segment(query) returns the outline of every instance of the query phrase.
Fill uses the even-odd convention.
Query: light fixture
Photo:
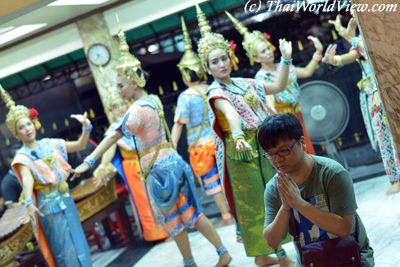
[[[158,50],[159,49],[159,45],[157,44],[152,44],[148,46],[148,50],[151,54],[152,53]]]
[[[8,31],[9,31],[15,27],[0,27],[0,35]]]
[[[8,42],[24,35],[31,32],[43,27],[47,25],[47,23],[40,23],[42,24],[37,24],[23,25],[7,31],[0,35],[0,45],[4,44]]]
[[[46,75],[42,80],[42,81],[46,81],[51,79],[51,76],[50,75]]]
[[[102,4],[109,1],[110,0],[58,0],[54,2],[49,4],[48,6],[63,6],[80,5],[97,5]]]

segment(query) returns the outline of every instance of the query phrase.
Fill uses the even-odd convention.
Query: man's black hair
[[[264,121],[259,129],[257,137],[259,143],[264,150],[268,150],[269,149],[277,146],[280,140],[296,140],[300,139],[303,135],[303,131],[300,122],[296,116],[287,112],[286,114],[275,114],[268,117]]]

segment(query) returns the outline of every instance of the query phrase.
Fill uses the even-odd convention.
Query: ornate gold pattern
[[[22,118],[26,118],[30,119],[29,109],[26,107],[22,105],[15,105],[15,103],[12,99],[10,95],[6,92],[4,88],[0,85],[0,89],[1,97],[5,103],[6,106],[9,110],[6,117],[6,124],[8,128],[15,137],[16,133],[16,127],[15,127],[18,120]]]
[[[96,192],[92,195],[76,203],[81,222],[82,222],[89,218],[106,207],[112,203],[117,200],[117,197],[115,189],[115,179],[110,180],[106,186],[100,188],[100,190]],[[77,193],[72,192],[74,199],[76,198]]]
[[[253,108],[257,106],[259,102],[259,98],[253,93],[250,90],[246,92],[244,96],[245,101],[249,104],[249,106],[253,107]]]
[[[0,266],[17,266],[13,261],[14,257],[18,255],[23,249],[29,241],[33,238],[33,234],[32,227],[31,223],[26,223],[13,234],[0,243]]]
[[[196,5],[196,9],[198,21],[199,26],[202,37],[198,42],[198,51],[201,63],[204,69],[207,70],[207,64],[208,54],[215,49],[219,48],[225,50],[229,56],[231,49],[229,42],[220,34],[211,32],[211,28],[208,23],[205,15],[198,5]]]
[[[23,224],[19,229],[4,240],[0,241],[0,266],[12,267],[20,265],[13,260],[24,248],[29,241],[33,238],[33,231],[31,223]],[[105,187],[103,187],[92,195],[76,203],[81,222],[86,220],[112,203],[117,199],[115,188],[115,180],[111,180]],[[71,193],[75,199],[79,194],[76,192]]]
[[[195,72],[198,77],[199,78],[203,80],[207,80],[207,76],[206,73],[202,67],[200,60],[200,59],[197,54],[193,51],[192,45],[188,31],[183,17],[181,17],[182,31],[183,35],[183,39],[185,46],[185,51],[183,56],[177,66],[185,80],[191,82],[191,78],[188,70],[191,70]]]
[[[42,159],[42,160],[48,167],[52,168],[52,164],[55,163],[55,157],[51,155],[45,155]]]
[[[244,37],[242,44],[244,48],[249,59],[251,65],[255,64],[254,63],[254,58],[257,54],[257,50],[256,50],[258,42],[266,42],[271,47],[272,51],[276,51],[276,47],[269,42],[262,32],[258,31],[249,32],[249,30],[238,20],[229,13],[230,12],[225,11],[225,12],[232,22],[237,31]]]
[[[116,66],[116,70],[118,74],[125,78],[129,81],[135,82],[138,86],[143,88],[145,86],[146,82],[143,71],[141,67],[141,62],[134,55],[129,52],[129,47],[126,41],[126,37],[120,25],[118,17],[117,18],[117,22],[119,27],[118,34],[119,39],[120,43],[120,55]]]

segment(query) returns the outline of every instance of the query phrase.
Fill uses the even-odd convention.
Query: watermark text
[[[350,12],[397,12],[397,4],[365,4],[352,4],[347,1],[333,0],[335,1],[331,2],[326,1],[321,3],[311,3],[307,1],[302,0],[294,1],[290,3],[283,2],[279,0],[248,0],[244,7],[244,12],[257,13],[263,8],[266,8],[266,11],[279,12],[316,12],[314,13],[343,11]]]

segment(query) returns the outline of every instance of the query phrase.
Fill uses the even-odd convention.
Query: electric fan
[[[301,91],[299,102],[301,106],[306,129],[311,139],[314,144],[324,145],[328,156],[339,161],[347,168],[347,164],[345,159],[338,149],[335,141],[344,131],[348,125],[350,112],[348,102],[345,96],[339,88],[333,84],[325,81],[318,80],[305,83],[300,87]]]

